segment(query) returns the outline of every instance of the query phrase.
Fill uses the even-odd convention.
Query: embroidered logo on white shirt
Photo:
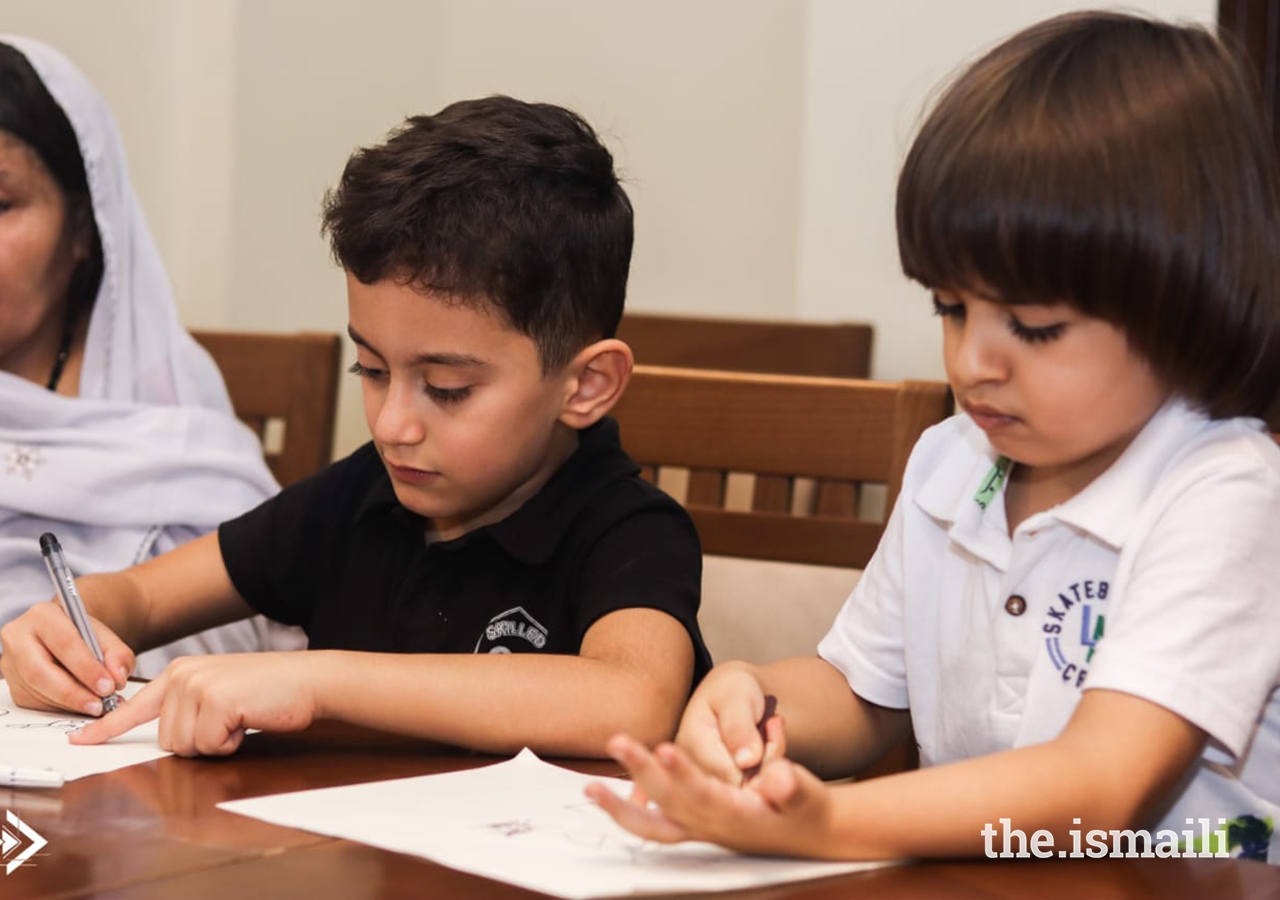
[[[1087,667],[1103,634],[1105,622],[1104,610],[1109,588],[1108,581],[1087,579],[1074,582],[1059,592],[1049,604],[1042,626],[1047,650],[1051,661],[1060,673],[1063,684],[1081,688],[1088,672]]]

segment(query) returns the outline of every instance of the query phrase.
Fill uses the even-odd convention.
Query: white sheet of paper
[[[7,682],[0,678],[0,765],[59,771],[67,781],[90,775],[106,772],[169,755],[158,746],[158,724],[156,720],[141,725],[105,744],[88,746],[72,745],[67,740],[68,733],[88,723],[93,718],[69,713],[48,713],[19,708],[13,701]],[[145,687],[142,683],[130,682],[121,693],[127,699]]]
[[[603,781],[621,793],[630,791],[630,782],[584,775],[544,762],[527,749],[511,760],[467,771],[291,793],[220,803],[221,808],[278,824],[347,839],[421,857],[460,870],[565,898],[588,898],[643,893],[728,890],[820,877],[882,866],[887,863],[834,863],[747,857],[704,843],[662,845],[644,841],[624,831],[584,796],[583,789],[590,781]]]

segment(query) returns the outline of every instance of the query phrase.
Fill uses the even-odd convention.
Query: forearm
[[[145,596],[140,586],[132,576],[132,569],[114,573],[87,575],[77,579],[77,584],[89,614],[100,621],[136,652],[147,645],[147,623],[149,612]]]
[[[210,533],[151,560],[117,573],[89,576],[79,580],[88,612],[105,624],[137,653],[202,630],[246,617],[253,612],[236,592],[223,563],[216,533]]]
[[[1105,691],[1087,692],[1067,728],[1053,741],[955,763],[831,788],[830,821],[812,854],[845,857],[920,857],[982,854],[991,836],[982,833],[989,825],[999,831],[1001,818],[1030,838],[1039,829],[1053,834],[1053,847],[1071,849],[1073,830],[1141,828],[1177,786],[1204,747],[1205,733],[1171,712],[1133,696]],[[1002,837],[993,849],[1003,849]]]
[[[778,712],[786,725],[787,755],[824,779],[845,777],[877,760],[901,739],[910,724],[907,711],[886,709],[866,702],[853,693],[843,675],[826,661],[815,657],[782,660],[762,666],[748,666],[766,692],[778,697]]]
[[[1060,746],[1049,743],[952,764],[832,787],[832,819],[825,843],[811,851],[813,855],[842,858],[890,858],[982,855],[986,847],[983,830],[989,826],[999,830],[1003,818],[1029,838],[1037,829],[1054,834],[1054,846],[1069,847],[1068,829],[1131,827],[1135,811],[1093,780],[1095,770],[1067,757]],[[1002,849],[1002,837],[992,847]]]
[[[544,755],[603,757],[606,739],[624,731],[650,744],[673,736],[683,698],[674,699],[667,688],[637,669],[585,657],[548,654],[380,654],[339,651],[312,651],[316,664],[314,685],[318,716],[491,752],[510,753],[526,746]],[[414,693],[406,692],[405,685],[420,685]]]

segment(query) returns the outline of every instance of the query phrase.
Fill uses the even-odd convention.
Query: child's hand
[[[158,742],[161,748],[182,756],[231,754],[241,745],[247,729],[289,731],[305,729],[317,715],[311,668],[313,655],[303,652],[233,654],[179,658],[170,663],[160,676],[115,711],[69,735],[73,744],[97,744],[115,737],[159,716]]]
[[[615,736],[608,744],[609,753],[626,767],[635,782],[639,800],[628,801],[598,783],[587,786],[587,796],[607,812],[622,827],[646,839],[664,843],[697,840],[713,842],[740,852],[814,857],[823,855],[830,815],[830,799],[826,787],[806,769],[782,758],[767,762],[758,776],[740,787],[702,772],[681,749],[671,744],[661,744],[652,752],[626,736]]]
[[[52,600],[35,605],[0,629],[0,672],[8,684],[15,703],[22,707],[44,710],[68,710],[95,716],[102,713],[101,697],[108,696],[123,687],[135,663],[134,653],[117,635],[99,621],[89,617],[106,662],[105,666],[97,660],[59,604]]]
[[[731,663],[717,667],[704,679],[687,704],[675,741],[699,767],[723,781],[736,785],[744,781],[744,772],[757,769],[764,763],[785,755],[785,737],[781,719],[775,716],[762,723],[766,706],[765,692],[753,673],[741,664]]]

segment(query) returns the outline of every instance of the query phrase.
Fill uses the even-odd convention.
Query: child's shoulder
[[[951,417],[925,430],[915,444],[905,466],[899,497],[909,498],[935,516],[950,518],[957,514],[964,497],[970,496],[997,463],[998,455],[987,440],[985,434],[968,416],[962,414]]]
[[[640,468],[624,455],[617,462],[611,476],[597,479],[583,479],[575,486],[577,514],[573,516],[573,527],[578,530],[595,531],[607,528],[613,523],[638,516],[649,519],[666,520],[674,527],[696,534],[691,519],[683,506],[663,489],[641,477]]]
[[[1212,420],[1193,410],[1176,407],[1164,414],[1169,421],[1161,431],[1165,463],[1161,480],[1167,483],[1182,484],[1209,483],[1216,481],[1245,479],[1280,493],[1280,448],[1260,420],[1249,418],[1232,418]]]
[[[916,473],[926,473],[935,471],[942,467],[957,467],[966,471],[976,465],[989,466],[997,457],[981,429],[965,414],[956,414],[926,429],[917,441],[910,454],[907,465],[907,478]]]
[[[275,505],[285,504],[293,508],[310,510],[327,519],[352,518],[357,509],[374,502],[394,503],[394,493],[379,455],[373,443],[368,442],[346,456],[332,462],[317,472],[285,488],[275,499]]]
[[[581,432],[579,447],[540,489],[500,525],[506,535],[520,535],[520,543],[547,548],[561,543],[571,548],[589,548],[604,540],[624,533],[643,536],[664,545],[692,543],[697,546],[696,532],[685,509],[668,493],[640,477],[640,468],[621,447],[617,424],[609,418]]]

